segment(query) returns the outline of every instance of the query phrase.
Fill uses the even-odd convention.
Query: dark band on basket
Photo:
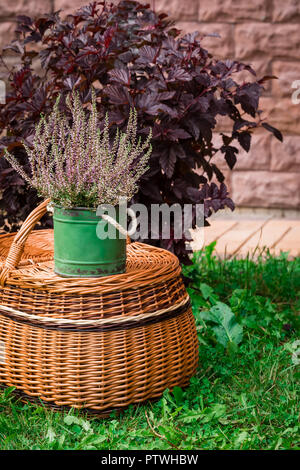
[[[148,316],[147,318],[143,318],[139,320],[133,320],[123,321],[119,323],[108,323],[95,326],[91,326],[91,322],[86,322],[90,324],[86,326],[80,325],[75,325],[72,321],[61,324],[55,324],[55,322],[47,322],[41,318],[40,322],[38,319],[33,320],[29,318],[20,317],[18,314],[6,311],[0,307],[0,315],[8,318],[16,322],[31,325],[31,326],[49,330],[77,332],[99,332],[124,330],[141,327],[174,318],[188,311],[191,306],[189,299],[185,304],[178,307],[174,304],[174,309],[168,311],[162,314],[158,315],[153,314],[153,316]]]

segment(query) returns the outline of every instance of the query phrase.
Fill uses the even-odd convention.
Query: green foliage
[[[237,323],[235,316],[230,308],[225,304],[221,302],[217,302],[208,312],[201,312],[201,319],[217,324],[211,328],[217,337],[217,341],[225,347],[230,343],[233,343],[237,345],[242,341],[243,335],[243,330],[242,326]]]
[[[166,390],[162,398],[156,402],[129,408],[119,416],[112,414],[110,418],[100,420],[75,411],[64,413],[53,412],[45,407],[23,403],[15,397],[11,388],[4,390],[0,396],[0,449],[144,449],[150,450],[181,449],[300,449],[299,429],[299,359],[300,355],[299,328],[299,312],[300,259],[288,261],[286,255],[276,258],[269,256],[256,262],[250,259],[225,261],[218,260],[213,254],[213,247],[209,246],[205,251],[195,254],[193,265],[185,268],[184,274],[192,279],[189,289],[195,314],[199,340],[199,368],[186,390],[176,386],[173,391]]]

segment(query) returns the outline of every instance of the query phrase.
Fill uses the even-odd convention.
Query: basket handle
[[[23,223],[19,231],[16,235],[10,247],[6,260],[0,273],[0,284],[3,288],[11,270],[15,269],[18,265],[23,253],[24,247],[29,235],[35,226],[38,221],[47,213],[47,207],[50,202],[50,199],[48,199],[43,202],[36,208],[33,210]]]

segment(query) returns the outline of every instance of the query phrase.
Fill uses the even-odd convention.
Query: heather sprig
[[[13,167],[31,186],[35,188],[40,196],[50,198],[53,202],[66,208],[77,207],[85,207],[94,208],[101,204],[117,204],[120,197],[130,200],[138,189],[138,181],[148,168],[148,162],[152,149],[150,141],[152,136],[151,129],[145,141],[137,136],[137,113],[135,109],[130,110],[126,132],[117,131],[113,140],[110,135],[108,114],[106,114],[103,132],[99,126],[95,91],[92,95],[92,106],[89,115],[85,110],[77,92],[67,95],[66,103],[71,113],[71,120],[59,110],[60,97],[58,97],[51,113],[47,116],[42,116],[36,126],[32,149],[24,144],[28,157],[31,169],[31,176],[27,175],[14,156],[6,150],[5,157]]]

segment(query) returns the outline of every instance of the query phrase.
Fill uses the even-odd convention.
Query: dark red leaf
[[[130,73],[128,69],[122,69],[114,69],[109,72],[110,78],[111,81],[119,84],[121,83],[128,86],[130,85]]]
[[[247,152],[249,152],[250,148],[251,140],[251,134],[248,132],[240,132],[242,133],[238,133],[238,140],[243,149]]]
[[[262,123],[262,126],[267,130],[273,134],[278,140],[282,142],[283,141],[283,137],[281,132],[280,131],[269,124],[267,123]]]

